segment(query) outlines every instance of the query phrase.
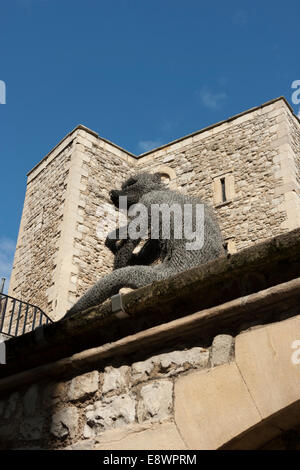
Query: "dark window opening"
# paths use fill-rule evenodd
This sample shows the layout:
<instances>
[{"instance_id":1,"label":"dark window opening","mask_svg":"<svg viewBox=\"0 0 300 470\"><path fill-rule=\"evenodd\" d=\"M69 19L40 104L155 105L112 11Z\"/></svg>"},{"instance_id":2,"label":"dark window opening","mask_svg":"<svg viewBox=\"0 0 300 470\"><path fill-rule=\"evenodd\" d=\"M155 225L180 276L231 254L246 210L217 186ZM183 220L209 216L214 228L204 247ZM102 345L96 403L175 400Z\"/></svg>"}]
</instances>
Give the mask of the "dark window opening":
<instances>
[{"instance_id":1,"label":"dark window opening","mask_svg":"<svg viewBox=\"0 0 300 470\"><path fill-rule=\"evenodd\" d=\"M228 254L228 242L224 242L223 245L225 252L225 254Z\"/></svg>"},{"instance_id":2,"label":"dark window opening","mask_svg":"<svg viewBox=\"0 0 300 470\"><path fill-rule=\"evenodd\" d=\"M221 184L222 196L222 202L225 202L226 200L226 194L225 181L225 177L220 179Z\"/></svg>"}]
</instances>

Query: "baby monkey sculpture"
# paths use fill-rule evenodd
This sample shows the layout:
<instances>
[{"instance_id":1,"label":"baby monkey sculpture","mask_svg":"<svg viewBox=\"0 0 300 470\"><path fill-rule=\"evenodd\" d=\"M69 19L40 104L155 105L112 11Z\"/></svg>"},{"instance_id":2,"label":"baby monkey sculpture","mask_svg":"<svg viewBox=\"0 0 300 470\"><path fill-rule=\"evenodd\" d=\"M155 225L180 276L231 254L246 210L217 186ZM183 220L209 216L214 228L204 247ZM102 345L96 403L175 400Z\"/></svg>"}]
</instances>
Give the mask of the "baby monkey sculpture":
<instances>
[{"instance_id":1,"label":"baby monkey sculpture","mask_svg":"<svg viewBox=\"0 0 300 470\"><path fill-rule=\"evenodd\" d=\"M118 229L107 236L105 244L114 254L114 270L102 278L80 298L66 314L67 317L101 303L110 297L118 293L121 288L128 287L135 289L169 277L191 268L208 262L224 254L223 241L217 220L211 208L199 198L190 196L171 190L164 185L159 174L140 173L131 177L123 183L121 190L111 190L110 197L112 202L118 209L120 196L126 197L127 208L129 216L129 222L127 226ZM134 226L143 229L131 236L130 225L134 219L130 218L130 211L138 206L142 205L145 210L140 212L139 223ZM203 242L191 244L191 233L195 235L198 229L198 235ZM134 253L135 248L140 244L142 239L147 239L138 253ZM164 210L167 214L168 228L164 232ZM178 226L182 222L181 233L178 237ZM200 225L197 216L201 211L202 217ZM188 221L190 225L189 231L185 230ZM129 234L126 238L122 238L124 233ZM189 213L190 217L186 217L185 210ZM177 211L177 219L175 212L174 207Z\"/></svg>"}]
</instances>

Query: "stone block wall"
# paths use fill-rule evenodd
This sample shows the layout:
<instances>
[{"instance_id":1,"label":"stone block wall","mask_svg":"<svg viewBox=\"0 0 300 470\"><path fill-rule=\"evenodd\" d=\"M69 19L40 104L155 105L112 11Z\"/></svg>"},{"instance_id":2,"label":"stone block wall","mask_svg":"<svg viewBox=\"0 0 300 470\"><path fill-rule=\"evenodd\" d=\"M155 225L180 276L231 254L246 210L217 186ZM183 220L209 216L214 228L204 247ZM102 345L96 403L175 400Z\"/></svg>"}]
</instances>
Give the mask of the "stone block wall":
<instances>
[{"instance_id":1,"label":"stone block wall","mask_svg":"<svg viewBox=\"0 0 300 470\"><path fill-rule=\"evenodd\" d=\"M285 221L287 217L284 201L284 195L276 190L283 185L282 178L279 174L280 168L279 155L283 154L279 139L282 120L286 122L290 113L284 102L278 101L268 106L262 107L242 116L203 132L187 138L156 151L151 152L138 160L138 167L151 171L169 166L176 174L176 184L178 189L201 197L215 207L225 239L234 240L235 248L239 250L286 231ZM226 202L215 203L215 187L214 182L222 177L230 177L226 190L230 190L232 197ZM293 123L300 132L299 122Z\"/></svg>"},{"instance_id":2,"label":"stone block wall","mask_svg":"<svg viewBox=\"0 0 300 470\"><path fill-rule=\"evenodd\" d=\"M9 295L38 306L55 320L62 316L81 294L112 267L112 255L104 247L104 240L97 237L97 224L99 223L98 208L109 202L108 193L115 184L119 185L130 172L133 159L130 155L111 144L100 139L80 125L29 173L25 201L9 291Z\"/></svg>"},{"instance_id":3,"label":"stone block wall","mask_svg":"<svg viewBox=\"0 0 300 470\"><path fill-rule=\"evenodd\" d=\"M295 156L296 174L296 178L298 185L297 189L299 192L300 184L300 132L299 123L294 116L293 116L289 113L287 113L287 117L289 125L291 132L290 137L291 141L290 141L293 152Z\"/></svg>"},{"instance_id":4,"label":"stone block wall","mask_svg":"<svg viewBox=\"0 0 300 470\"><path fill-rule=\"evenodd\" d=\"M36 304L54 319L59 319L72 304L91 286L112 267L112 256L96 233L100 218L98 208L109 203L108 192L135 171L159 171L171 177L171 187L190 194L199 196L214 206L230 253L300 226L299 157L299 146L300 124L283 99L278 99L145 154L137 157L98 136L81 125L68 135L29 175L23 214L9 293L13 296ZM220 201L220 178L225 178L227 201Z\"/></svg>"},{"instance_id":5,"label":"stone block wall","mask_svg":"<svg viewBox=\"0 0 300 470\"><path fill-rule=\"evenodd\" d=\"M0 449L65 449L69 450L90 449L106 450L121 449L216 449L221 448L238 449L281 448L282 444L276 440L281 434L293 448L299 427L299 366L299 351L300 318L298 310L293 317L273 323L258 325L240 333L234 339L228 334L216 335L210 347L204 348L200 345L192 345L183 350L156 351L141 361L135 362L119 357L120 364L115 364L107 360L105 368L97 368L97 364L86 360L89 354L81 355L80 360L59 372L54 362L51 369L52 380L47 372L42 376L42 368L30 371L26 385L19 383L17 374L12 381L9 391L0 395ZM260 313L254 307L253 317Z\"/></svg>"},{"instance_id":6,"label":"stone block wall","mask_svg":"<svg viewBox=\"0 0 300 470\"><path fill-rule=\"evenodd\" d=\"M31 303L38 306L46 312L52 312L52 300L48 295L48 289L53 285L53 276L57 264L56 259L60 241L62 224L64 217L67 186L71 157L74 147L74 142L68 139L54 158L49 157L39 169L39 174L29 175L24 205L9 290L9 295Z\"/></svg>"},{"instance_id":7,"label":"stone block wall","mask_svg":"<svg viewBox=\"0 0 300 470\"><path fill-rule=\"evenodd\" d=\"M83 130L78 130L77 146L84 158L82 166L82 175L81 179L82 187L80 191L76 232L74 238L74 254L72 263L76 270L72 278L68 302L72 305L78 296L82 295L99 277L111 271L113 263L113 257L111 253L104 245L104 239L98 235L97 228L104 228L101 224L101 209L106 205L111 205L109 190L119 186L129 175L132 170L134 158L122 151Z\"/></svg>"}]
</instances>

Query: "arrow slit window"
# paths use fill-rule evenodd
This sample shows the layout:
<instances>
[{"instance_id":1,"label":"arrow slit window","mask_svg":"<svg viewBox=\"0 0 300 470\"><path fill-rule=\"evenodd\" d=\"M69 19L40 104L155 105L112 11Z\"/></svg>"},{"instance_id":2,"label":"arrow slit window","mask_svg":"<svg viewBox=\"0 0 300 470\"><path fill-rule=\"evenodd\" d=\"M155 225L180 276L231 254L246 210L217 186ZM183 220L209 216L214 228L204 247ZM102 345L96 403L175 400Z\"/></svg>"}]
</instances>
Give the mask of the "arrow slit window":
<instances>
[{"instance_id":1,"label":"arrow slit window","mask_svg":"<svg viewBox=\"0 0 300 470\"><path fill-rule=\"evenodd\" d=\"M228 172L230 173L220 175L214 178L213 179L213 197L215 205L223 204L229 202L233 200L235 196L234 181L234 177L232 172Z\"/></svg>"}]
</instances>

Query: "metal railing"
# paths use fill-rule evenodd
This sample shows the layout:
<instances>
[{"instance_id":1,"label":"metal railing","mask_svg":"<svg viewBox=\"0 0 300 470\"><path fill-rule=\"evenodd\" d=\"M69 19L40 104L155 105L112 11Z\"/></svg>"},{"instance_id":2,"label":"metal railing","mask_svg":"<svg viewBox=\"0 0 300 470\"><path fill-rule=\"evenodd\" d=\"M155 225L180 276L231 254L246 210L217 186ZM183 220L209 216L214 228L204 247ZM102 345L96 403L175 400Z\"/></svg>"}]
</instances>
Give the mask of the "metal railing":
<instances>
[{"instance_id":1,"label":"metal railing","mask_svg":"<svg viewBox=\"0 0 300 470\"><path fill-rule=\"evenodd\" d=\"M0 296L0 333L13 337L22 335L43 325L47 325L48 323L52 323L52 320L38 307L28 303L1 293Z\"/></svg>"}]
</instances>

